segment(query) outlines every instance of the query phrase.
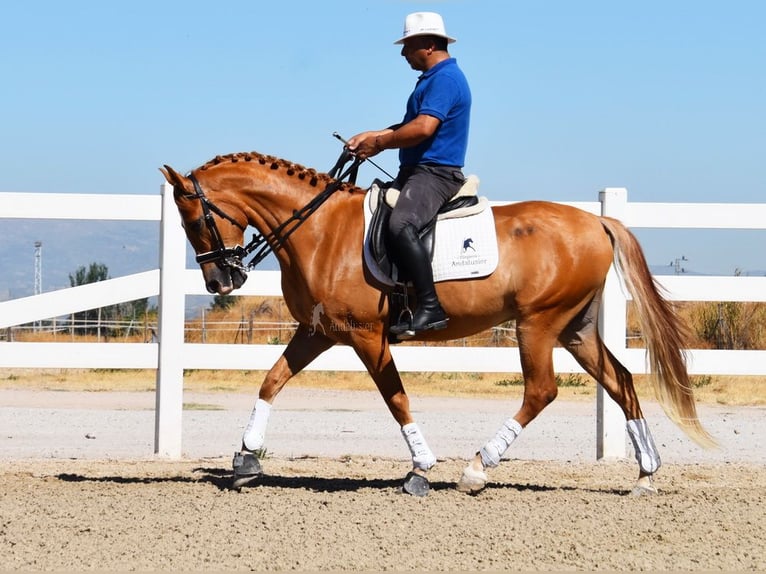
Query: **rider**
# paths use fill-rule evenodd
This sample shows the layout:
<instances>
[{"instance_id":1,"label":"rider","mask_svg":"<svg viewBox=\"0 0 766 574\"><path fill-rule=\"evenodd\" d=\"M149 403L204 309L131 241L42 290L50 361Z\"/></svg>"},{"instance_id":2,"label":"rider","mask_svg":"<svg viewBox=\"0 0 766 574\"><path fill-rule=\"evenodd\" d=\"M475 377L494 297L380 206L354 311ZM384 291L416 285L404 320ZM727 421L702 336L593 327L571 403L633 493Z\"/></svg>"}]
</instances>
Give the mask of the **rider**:
<instances>
[{"instance_id":1,"label":"rider","mask_svg":"<svg viewBox=\"0 0 766 574\"><path fill-rule=\"evenodd\" d=\"M348 148L360 158L371 157L386 149L399 149L400 169L392 185L401 192L389 221L388 233L395 250L391 255L394 261L414 285L418 306L410 322L404 319L389 330L401 339L409 338L424 330L445 328L449 320L436 295L429 253L417 235L436 215L439 209L457 193L464 181L462 170L466 154L471 106L471 93L467 82L455 59L448 54L448 45L456 40L447 36L442 16L432 12L417 12L406 16L403 37L394 43L402 45L401 54L414 70L422 72L408 101L402 122L382 130L362 132L349 139Z\"/></svg>"}]
</instances>

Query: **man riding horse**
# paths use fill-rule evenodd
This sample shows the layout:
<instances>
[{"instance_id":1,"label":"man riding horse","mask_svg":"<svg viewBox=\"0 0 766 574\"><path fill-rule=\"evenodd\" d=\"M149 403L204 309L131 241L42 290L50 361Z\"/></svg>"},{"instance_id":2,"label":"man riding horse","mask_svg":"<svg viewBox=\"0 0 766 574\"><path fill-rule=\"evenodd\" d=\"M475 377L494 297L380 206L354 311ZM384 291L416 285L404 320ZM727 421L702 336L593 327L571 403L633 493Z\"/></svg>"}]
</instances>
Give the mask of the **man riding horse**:
<instances>
[{"instance_id":1,"label":"man riding horse","mask_svg":"<svg viewBox=\"0 0 766 574\"><path fill-rule=\"evenodd\" d=\"M437 297L429 253L417 234L432 221L441 207L457 193L465 179L462 172L467 146L471 104L471 93L465 77L446 47L456 40L447 36L441 15L430 12L418 12L406 16L403 37L394 43L402 45L401 54L413 69L423 72L407 102L406 113L402 122L382 130L362 132L349 139L348 148L360 158L368 158L386 149L399 148L400 169L391 187L401 191L388 224L388 231L393 249L390 255L403 275L413 283L418 307L410 319L403 318L389 329L400 340L412 338L419 332L447 327L448 318Z\"/></svg>"}]
</instances>

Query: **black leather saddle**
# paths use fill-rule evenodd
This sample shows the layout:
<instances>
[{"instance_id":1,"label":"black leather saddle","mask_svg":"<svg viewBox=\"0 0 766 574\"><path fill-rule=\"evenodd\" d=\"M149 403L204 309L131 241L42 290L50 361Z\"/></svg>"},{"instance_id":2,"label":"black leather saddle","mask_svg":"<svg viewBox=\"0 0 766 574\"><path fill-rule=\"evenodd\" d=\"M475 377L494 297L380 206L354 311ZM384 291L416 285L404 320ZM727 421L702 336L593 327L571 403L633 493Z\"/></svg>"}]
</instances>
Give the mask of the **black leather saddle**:
<instances>
[{"instance_id":1,"label":"black leather saddle","mask_svg":"<svg viewBox=\"0 0 766 574\"><path fill-rule=\"evenodd\" d=\"M390 184L375 180L372 186L377 186L379 190L377 201L371 220L367 238L369 250L373 262L377 264L382 274L386 275L395 283L406 283L408 278L400 276L399 270L389 257L390 244L387 231L388 224L393 208L387 200L387 194L391 191ZM432 260L434 251L436 226L436 222L440 215L456 210L476 206L479 202L479 197L475 193L468 195L463 195L459 192L454 198L441 207L435 218L419 231L418 235L423 242Z\"/></svg>"}]
</instances>

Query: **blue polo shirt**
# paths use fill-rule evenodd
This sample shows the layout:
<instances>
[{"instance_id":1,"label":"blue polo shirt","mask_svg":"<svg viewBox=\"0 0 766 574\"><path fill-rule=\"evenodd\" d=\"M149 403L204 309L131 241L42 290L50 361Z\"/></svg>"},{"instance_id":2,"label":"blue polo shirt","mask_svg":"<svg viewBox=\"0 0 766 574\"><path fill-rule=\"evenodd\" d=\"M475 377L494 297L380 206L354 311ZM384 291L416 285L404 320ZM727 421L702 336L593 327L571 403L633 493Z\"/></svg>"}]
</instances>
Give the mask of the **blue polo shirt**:
<instances>
[{"instance_id":1,"label":"blue polo shirt","mask_svg":"<svg viewBox=\"0 0 766 574\"><path fill-rule=\"evenodd\" d=\"M407 123L420 114L430 115L440 120L441 124L434 135L416 146L400 149L399 156L401 167L426 164L464 167L470 120L471 94L466 78L458 66L455 58L450 58L439 63L421 75L408 101L403 123Z\"/></svg>"}]
</instances>

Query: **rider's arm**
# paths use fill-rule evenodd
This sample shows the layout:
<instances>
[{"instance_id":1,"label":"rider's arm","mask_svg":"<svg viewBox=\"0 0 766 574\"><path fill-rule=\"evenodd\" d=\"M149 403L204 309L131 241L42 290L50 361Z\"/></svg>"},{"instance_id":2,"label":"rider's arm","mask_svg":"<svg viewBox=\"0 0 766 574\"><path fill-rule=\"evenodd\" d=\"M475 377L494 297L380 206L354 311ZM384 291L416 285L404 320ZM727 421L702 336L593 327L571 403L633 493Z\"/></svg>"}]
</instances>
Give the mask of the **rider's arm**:
<instances>
[{"instance_id":1,"label":"rider's arm","mask_svg":"<svg viewBox=\"0 0 766 574\"><path fill-rule=\"evenodd\" d=\"M383 130L363 132L351 138L348 143L348 149L363 157L371 157L385 149L391 149L411 147L420 143L433 135L440 125L440 120L430 115L421 114L405 124L392 126Z\"/></svg>"},{"instance_id":2,"label":"rider's arm","mask_svg":"<svg viewBox=\"0 0 766 574\"><path fill-rule=\"evenodd\" d=\"M394 148L394 149L410 147L417 145L432 136L436 131L440 124L440 120L431 115L421 114L406 124L400 125L397 129L377 135L375 140L375 144L378 149L376 153L385 149Z\"/></svg>"}]
</instances>

